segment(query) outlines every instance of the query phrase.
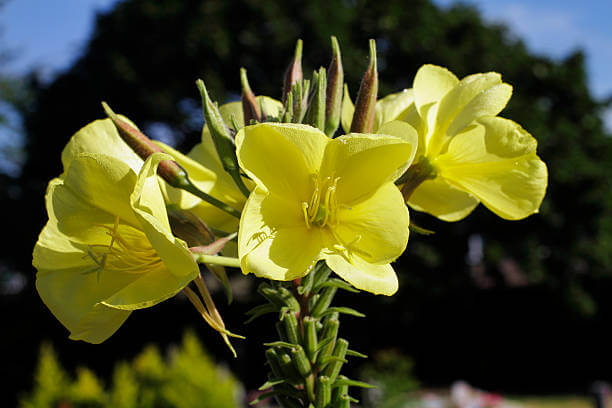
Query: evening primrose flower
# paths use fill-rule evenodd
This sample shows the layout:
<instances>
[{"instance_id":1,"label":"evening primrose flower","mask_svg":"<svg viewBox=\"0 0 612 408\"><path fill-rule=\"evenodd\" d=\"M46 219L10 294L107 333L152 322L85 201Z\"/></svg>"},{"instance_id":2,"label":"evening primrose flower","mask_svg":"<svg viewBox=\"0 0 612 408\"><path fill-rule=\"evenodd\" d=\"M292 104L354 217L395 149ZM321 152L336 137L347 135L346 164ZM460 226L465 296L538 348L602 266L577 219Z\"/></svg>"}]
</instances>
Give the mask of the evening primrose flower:
<instances>
[{"instance_id":1,"label":"evening primrose flower","mask_svg":"<svg viewBox=\"0 0 612 408\"><path fill-rule=\"evenodd\" d=\"M320 259L324 259L332 270L357 288L379 294L392 295L397 289L397 278L391 264L407 246L409 214L399 191L392 182L410 163L416 148L416 133L410 141L387 135L351 134L331 139L317 129L306 125L264 123L243 128L236 136L237 155L241 168L255 181L255 188L246 203L240 223L238 242L242 271L275 280L292 280L306 275Z\"/></svg>"},{"instance_id":2,"label":"evening primrose flower","mask_svg":"<svg viewBox=\"0 0 612 408\"><path fill-rule=\"evenodd\" d=\"M412 89L388 96L381 101L381 122L398 119L409 123L418 131L419 145L414 163L401 182L404 196L411 207L417 210L427 212L445 221L457 221L468 215L480 202L500 217L510 220L522 219L537 212L544 197L547 184L547 169L545 163L536 155L537 141L517 123L497 116L506 105L512 93L512 86L502 82L500 75L492 72L471 75L460 80L447 69L432 65L425 65L417 72Z\"/></svg>"},{"instance_id":3,"label":"evening primrose flower","mask_svg":"<svg viewBox=\"0 0 612 408\"><path fill-rule=\"evenodd\" d=\"M197 276L199 269L186 244L172 235L156 171L161 160L170 159L168 155L156 153L143 163L138 175L125 160L97 153L80 153L74 157L69 150L63 157L68 165L63 175L49 182L46 198L49 220L40 235L33 252L33 264L37 270L36 287L44 303L70 332L70 339L99 343L111 336L123 323L133 310L152 306L175 295Z\"/></svg>"}]
</instances>

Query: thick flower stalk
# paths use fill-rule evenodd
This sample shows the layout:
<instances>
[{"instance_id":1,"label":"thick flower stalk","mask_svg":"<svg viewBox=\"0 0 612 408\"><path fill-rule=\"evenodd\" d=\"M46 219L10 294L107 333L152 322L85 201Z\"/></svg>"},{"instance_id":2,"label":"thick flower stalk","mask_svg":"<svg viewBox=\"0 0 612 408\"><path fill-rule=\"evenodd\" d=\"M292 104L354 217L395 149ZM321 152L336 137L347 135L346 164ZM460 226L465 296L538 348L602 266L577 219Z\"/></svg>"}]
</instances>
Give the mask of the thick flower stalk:
<instances>
[{"instance_id":1,"label":"thick flower stalk","mask_svg":"<svg viewBox=\"0 0 612 408\"><path fill-rule=\"evenodd\" d=\"M242 272L276 280L292 280L307 275L319 260L324 260L334 272L356 287L373 293L391 295L397 290L397 278L390 263L404 251L408 238L409 215L400 193L392 182L408 164L417 145L399 138L385 135L351 134L331 140L317 129L304 125L266 123L243 128L236 136L237 154L241 167L254 181L256 185L245 206L240 225L238 241Z\"/></svg>"}]
</instances>

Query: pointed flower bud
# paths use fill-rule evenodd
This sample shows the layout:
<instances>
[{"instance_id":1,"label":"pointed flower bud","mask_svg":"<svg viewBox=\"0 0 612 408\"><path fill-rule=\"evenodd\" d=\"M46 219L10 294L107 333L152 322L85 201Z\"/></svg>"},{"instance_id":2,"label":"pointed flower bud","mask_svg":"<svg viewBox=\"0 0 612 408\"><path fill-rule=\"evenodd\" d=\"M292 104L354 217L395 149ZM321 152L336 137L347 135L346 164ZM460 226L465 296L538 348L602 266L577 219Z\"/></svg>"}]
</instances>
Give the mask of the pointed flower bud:
<instances>
[{"instance_id":1,"label":"pointed flower bud","mask_svg":"<svg viewBox=\"0 0 612 408\"><path fill-rule=\"evenodd\" d=\"M252 119L258 122L261 122L262 116L260 107L253 92L252 91L248 82L247 76L246 69L242 68L240 70L240 76L241 80L242 90L241 100L243 109L244 121L245 126L250 124Z\"/></svg>"},{"instance_id":2,"label":"pointed flower bud","mask_svg":"<svg viewBox=\"0 0 612 408\"><path fill-rule=\"evenodd\" d=\"M321 67L312 77L317 79L313 84L314 87L312 95L310 98L306 123L323 131L325 127L326 90L327 86L326 73L325 69Z\"/></svg>"},{"instance_id":3,"label":"pointed flower bud","mask_svg":"<svg viewBox=\"0 0 612 408\"><path fill-rule=\"evenodd\" d=\"M344 76L342 63L339 44L335 36L331 36L333 54L327 74L327 88L326 95L325 118L325 133L332 138L336 130L339 126L342 106L343 86Z\"/></svg>"},{"instance_id":4,"label":"pointed flower bud","mask_svg":"<svg viewBox=\"0 0 612 408\"><path fill-rule=\"evenodd\" d=\"M371 133L373 128L375 109L378 91L378 77L376 57L376 46L375 42L372 38L369 43L370 49L370 63L362 79L355 106L355 110L350 131L357 133Z\"/></svg>"},{"instance_id":5,"label":"pointed flower bud","mask_svg":"<svg viewBox=\"0 0 612 408\"><path fill-rule=\"evenodd\" d=\"M286 103L287 96L292 89L293 85L298 82L301 82L303 78L302 67L302 41L303 40L299 39L296 45L294 57L287 69L284 80L283 93L283 103Z\"/></svg>"},{"instance_id":6,"label":"pointed flower bud","mask_svg":"<svg viewBox=\"0 0 612 408\"><path fill-rule=\"evenodd\" d=\"M132 150L144 160L153 154L159 152L164 152L162 148L157 145L149 138L114 112L112 110L106 102L102 102L103 109L109 118L110 118L117 129L120 136ZM156 173L173 187L181 188L188 183L187 178L187 174L175 161L169 160L162 160Z\"/></svg>"},{"instance_id":7,"label":"pointed flower bud","mask_svg":"<svg viewBox=\"0 0 612 408\"><path fill-rule=\"evenodd\" d=\"M204 83L201 79L197 79L196 84L202 97L203 111L206 123L212 137L217 152L223 167L225 171L231 175L234 181L244 195L248 197L250 192L242 181L236 156L233 137L218 108L212 101L209 96Z\"/></svg>"}]
</instances>

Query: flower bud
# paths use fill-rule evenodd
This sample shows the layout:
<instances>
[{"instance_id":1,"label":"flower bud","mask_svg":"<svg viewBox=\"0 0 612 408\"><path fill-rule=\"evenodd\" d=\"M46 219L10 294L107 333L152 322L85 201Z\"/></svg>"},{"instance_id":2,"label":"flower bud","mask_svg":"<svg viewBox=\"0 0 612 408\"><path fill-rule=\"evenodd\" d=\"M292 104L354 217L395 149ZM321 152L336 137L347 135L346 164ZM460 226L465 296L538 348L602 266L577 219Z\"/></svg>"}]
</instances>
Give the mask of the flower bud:
<instances>
[{"instance_id":1,"label":"flower bud","mask_svg":"<svg viewBox=\"0 0 612 408\"><path fill-rule=\"evenodd\" d=\"M294 57L287 69L285 74L283 90L283 96L282 100L283 104L287 101L287 96L292 89L293 85L297 83L302 81L303 77L302 68L302 40L298 39L296 45Z\"/></svg>"},{"instance_id":2,"label":"flower bud","mask_svg":"<svg viewBox=\"0 0 612 408\"><path fill-rule=\"evenodd\" d=\"M208 94L204 83L200 78L196 82L202 98L203 108L203 112L207 126L209 130L219 157L225 171L231 175L234 181L243 194L248 197L250 192L242 181L236 155L235 146L232 133L222 117L217 106L213 103Z\"/></svg>"},{"instance_id":3,"label":"flower bud","mask_svg":"<svg viewBox=\"0 0 612 408\"><path fill-rule=\"evenodd\" d=\"M355 110L350 131L357 133L371 133L373 128L376 102L378 91L378 77L376 57L376 46L375 42L372 38L369 43L370 49L370 63L362 79L355 105Z\"/></svg>"},{"instance_id":4,"label":"flower bud","mask_svg":"<svg viewBox=\"0 0 612 408\"><path fill-rule=\"evenodd\" d=\"M326 73L325 69L321 67L318 72L313 73L313 92L309 102L307 117L307 121L306 123L323 131L325 127L326 90L327 86Z\"/></svg>"},{"instance_id":5,"label":"flower bud","mask_svg":"<svg viewBox=\"0 0 612 408\"><path fill-rule=\"evenodd\" d=\"M327 73L327 83L325 117L325 133L332 138L339 125L342 106L343 86L344 76L342 63L339 44L335 36L331 36L333 55Z\"/></svg>"},{"instance_id":6,"label":"flower bud","mask_svg":"<svg viewBox=\"0 0 612 408\"><path fill-rule=\"evenodd\" d=\"M348 347L348 341L344 339L340 338L336 343L332 356L336 358L335 360L330 362L326 367L323 372L323 374L329 377L331 382L335 381L335 380L338 375L343 364L342 360L345 358Z\"/></svg>"},{"instance_id":7,"label":"flower bud","mask_svg":"<svg viewBox=\"0 0 612 408\"><path fill-rule=\"evenodd\" d=\"M159 152L165 152L149 138L122 118L115 114L106 102L102 102L103 109L107 115L112 121L116 128L120 136L132 150L144 160L153 154ZM174 187L181 188L188 183L187 174L175 161L169 160L165 160L160 163L157 171L158 175L164 179L169 184Z\"/></svg>"},{"instance_id":8,"label":"flower bud","mask_svg":"<svg viewBox=\"0 0 612 408\"><path fill-rule=\"evenodd\" d=\"M240 73L242 89L241 101L243 110L244 122L245 126L249 125L252 119L260 123L262 118L261 110L255 96L250 87L247 77L246 69L240 68Z\"/></svg>"},{"instance_id":9,"label":"flower bud","mask_svg":"<svg viewBox=\"0 0 612 408\"><path fill-rule=\"evenodd\" d=\"M323 408L328 407L331 401L331 382L329 377L323 375L316 378L316 391L315 408Z\"/></svg>"}]
</instances>

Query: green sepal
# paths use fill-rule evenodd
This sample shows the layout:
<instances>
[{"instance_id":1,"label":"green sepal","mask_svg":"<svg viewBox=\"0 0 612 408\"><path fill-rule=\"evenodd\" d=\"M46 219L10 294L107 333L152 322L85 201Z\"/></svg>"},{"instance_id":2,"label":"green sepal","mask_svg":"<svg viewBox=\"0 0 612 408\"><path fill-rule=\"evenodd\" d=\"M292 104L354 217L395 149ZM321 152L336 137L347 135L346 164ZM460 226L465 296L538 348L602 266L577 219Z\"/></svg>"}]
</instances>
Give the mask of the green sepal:
<instances>
[{"instance_id":1,"label":"green sepal","mask_svg":"<svg viewBox=\"0 0 612 408\"><path fill-rule=\"evenodd\" d=\"M339 44L335 36L331 36L333 55L328 69L327 76L326 105L325 118L325 132L328 137L333 137L339 125L341 115L343 90L344 74L343 70Z\"/></svg>"}]
</instances>

